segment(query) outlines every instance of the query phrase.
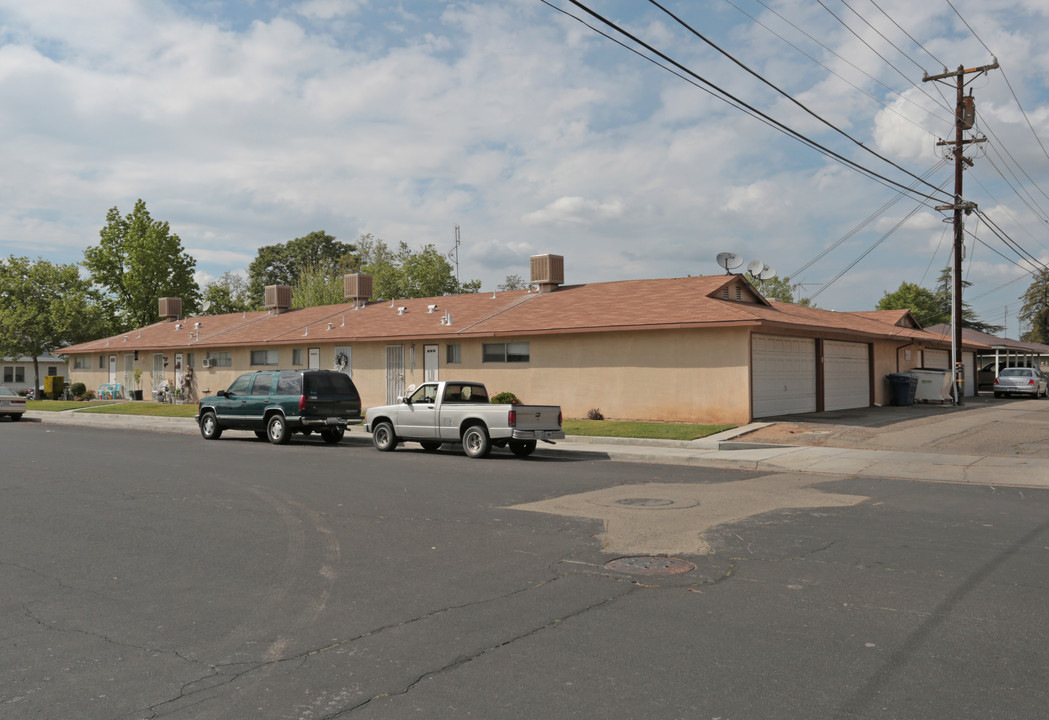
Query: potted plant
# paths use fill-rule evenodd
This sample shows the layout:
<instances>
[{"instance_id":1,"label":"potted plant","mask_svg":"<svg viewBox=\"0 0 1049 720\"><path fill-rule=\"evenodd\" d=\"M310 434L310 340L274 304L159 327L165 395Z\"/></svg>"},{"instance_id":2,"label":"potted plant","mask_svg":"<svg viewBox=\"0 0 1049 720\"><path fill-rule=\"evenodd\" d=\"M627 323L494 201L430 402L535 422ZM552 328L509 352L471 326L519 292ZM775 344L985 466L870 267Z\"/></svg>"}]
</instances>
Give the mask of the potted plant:
<instances>
[{"instance_id":1,"label":"potted plant","mask_svg":"<svg viewBox=\"0 0 1049 720\"><path fill-rule=\"evenodd\" d=\"M133 375L135 384L135 388L133 392L133 399L140 402L143 398L143 392L141 389L141 380L142 372L141 368L135 367L133 371Z\"/></svg>"}]
</instances>

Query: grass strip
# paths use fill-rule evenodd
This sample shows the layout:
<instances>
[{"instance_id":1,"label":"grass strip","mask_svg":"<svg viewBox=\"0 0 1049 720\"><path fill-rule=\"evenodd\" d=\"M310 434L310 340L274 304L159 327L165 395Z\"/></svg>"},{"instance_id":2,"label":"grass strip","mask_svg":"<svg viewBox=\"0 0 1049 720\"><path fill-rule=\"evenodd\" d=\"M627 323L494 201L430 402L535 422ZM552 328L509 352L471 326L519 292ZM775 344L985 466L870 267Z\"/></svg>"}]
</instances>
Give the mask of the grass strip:
<instances>
[{"instance_id":1,"label":"grass strip","mask_svg":"<svg viewBox=\"0 0 1049 720\"><path fill-rule=\"evenodd\" d=\"M134 402L132 403L121 403L83 409L79 412L86 413L112 414L163 417L195 417L197 410L196 403L184 405L147 402Z\"/></svg>"},{"instance_id":2,"label":"grass strip","mask_svg":"<svg viewBox=\"0 0 1049 720\"><path fill-rule=\"evenodd\" d=\"M112 401L64 401L42 400L29 400L27 403L27 410L35 411L58 412L69 410L84 409L93 406L112 404Z\"/></svg>"},{"instance_id":3,"label":"grass strip","mask_svg":"<svg viewBox=\"0 0 1049 720\"><path fill-rule=\"evenodd\" d=\"M738 426L735 425L715 425L629 421L589 420L565 420L562 425L566 435L655 439L690 440L706 437Z\"/></svg>"}]
</instances>

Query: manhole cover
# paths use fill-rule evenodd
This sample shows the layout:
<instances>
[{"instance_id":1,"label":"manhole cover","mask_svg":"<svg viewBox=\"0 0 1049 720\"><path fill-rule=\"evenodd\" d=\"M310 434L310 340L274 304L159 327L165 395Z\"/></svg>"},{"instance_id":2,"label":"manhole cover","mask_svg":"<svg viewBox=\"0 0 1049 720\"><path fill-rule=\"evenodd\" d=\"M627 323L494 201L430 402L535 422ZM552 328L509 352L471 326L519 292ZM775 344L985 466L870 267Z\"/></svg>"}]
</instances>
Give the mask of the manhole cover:
<instances>
[{"instance_id":1,"label":"manhole cover","mask_svg":"<svg viewBox=\"0 0 1049 720\"><path fill-rule=\"evenodd\" d=\"M674 504L673 500L662 498L626 498L615 501L617 504L636 507L656 507L669 506Z\"/></svg>"},{"instance_id":2,"label":"manhole cover","mask_svg":"<svg viewBox=\"0 0 1049 720\"><path fill-rule=\"evenodd\" d=\"M606 569L632 574L643 575L675 575L689 572L697 568L693 563L676 558L655 556L641 556L639 557L627 557L613 560L605 564Z\"/></svg>"}]
</instances>

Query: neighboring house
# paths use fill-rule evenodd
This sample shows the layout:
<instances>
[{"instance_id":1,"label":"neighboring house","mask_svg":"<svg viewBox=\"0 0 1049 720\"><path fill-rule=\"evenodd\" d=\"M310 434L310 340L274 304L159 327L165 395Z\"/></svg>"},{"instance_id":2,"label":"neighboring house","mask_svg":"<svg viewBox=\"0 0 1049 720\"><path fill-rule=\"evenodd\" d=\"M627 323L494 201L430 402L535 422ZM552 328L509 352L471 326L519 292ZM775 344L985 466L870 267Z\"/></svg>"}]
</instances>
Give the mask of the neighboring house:
<instances>
[{"instance_id":1,"label":"neighboring house","mask_svg":"<svg viewBox=\"0 0 1049 720\"><path fill-rule=\"evenodd\" d=\"M27 391L32 385L34 381L34 363L32 357L21 356L19 357L3 357L0 361L0 387L6 387L19 392ZM41 387L45 376L61 376L68 381L68 366L66 361L51 355L37 357L39 367Z\"/></svg>"},{"instance_id":2,"label":"neighboring house","mask_svg":"<svg viewBox=\"0 0 1049 720\"><path fill-rule=\"evenodd\" d=\"M531 258L531 289L367 303L373 283L367 275L346 275L346 304L290 310L290 287L267 287L267 311L181 319L179 299L160 299L162 323L63 349L71 358L71 378L93 387L108 382L131 387L134 368L140 369L145 397L163 384L183 388L191 400L227 387L240 372L267 367L339 368L352 376L366 406L390 403L408 387L434 378L483 380L492 394L511 390L525 403L558 403L568 417L584 417L595 407L610 418L743 424L756 417L887 404L892 396L885 375L929 363L929 354L949 353L950 343L921 329L907 311L860 313L835 312L765 300L741 274L564 285L563 257L545 254Z\"/></svg>"},{"instance_id":3,"label":"neighboring house","mask_svg":"<svg viewBox=\"0 0 1049 720\"><path fill-rule=\"evenodd\" d=\"M997 374L995 369L1010 366L1026 366L1039 368L1043 371L1049 370L1049 345L1019 341L1008 338L1004 338L969 328L962 328L963 343L976 343L984 345L987 349L979 353L977 360L977 376L979 387L991 387ZM928 332L944 337L949 343L951 334L951 326L947 324L940 324L927 328ZM966 371L966 378L974 377L967 366Z\"/></svg>"}]
</instances>

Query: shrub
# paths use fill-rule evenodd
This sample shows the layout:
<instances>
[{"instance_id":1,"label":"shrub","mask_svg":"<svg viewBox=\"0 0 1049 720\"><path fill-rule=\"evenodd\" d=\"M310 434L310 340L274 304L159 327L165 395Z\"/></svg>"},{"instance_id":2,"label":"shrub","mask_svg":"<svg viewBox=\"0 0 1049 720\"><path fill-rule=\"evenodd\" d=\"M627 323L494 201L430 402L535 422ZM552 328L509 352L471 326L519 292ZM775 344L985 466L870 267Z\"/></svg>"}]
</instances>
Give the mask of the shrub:
<instances>
[{"instance_id":1,"label":"shrub","mask_svg":"<svg viewBox=\"0 0 1049 720\"><path fill-rule=\"evenodd\" d=\"M61 395L65 385L65 379L61 376L54 375L44 377L44 394L52 400L58 400Z\"/></svg>"},{"instance_id":2,"label":"shrub","mask_svg":"<svg viewBox=\"0 0 1049 720\"><path fill-rule=\"evenodd\" d=\"M492 399L489 401L493 404L520 404L520 401L516 395L511 392L501 392L490 398Z\"/></svg>"},{"instance_id":3,"label":"shrub","mask_svg":"<svg viewBox=\"0 0 1049 720\"><path fill-rule=\"evenodd\" d=\"M588 419L593 420L603 420L605 419L599 408L594 408L589 410L587 415Z\"/></svg>"},{"instance_id":4,"label":"shrub","mask_svg":"<svg viewBox=\"0 0 1049 720\"><path fill-rule=\"evenodd\" d=\"M88 401L93 400L97 397L95 391L90 390L86 390L79 398L81 400Z\"/></svg>"},{"instance_id":5,"label":"shrub","mask_svg":"<svg viewBox=\"0 0 1049 720\"><path fill-rule=\"evenodd\" d=\"M71 384L70 391L73 397L77 398L82 397L86 393L87 389L86 385L81 382L76 382Z\"/></svg>"}]
</instances>

